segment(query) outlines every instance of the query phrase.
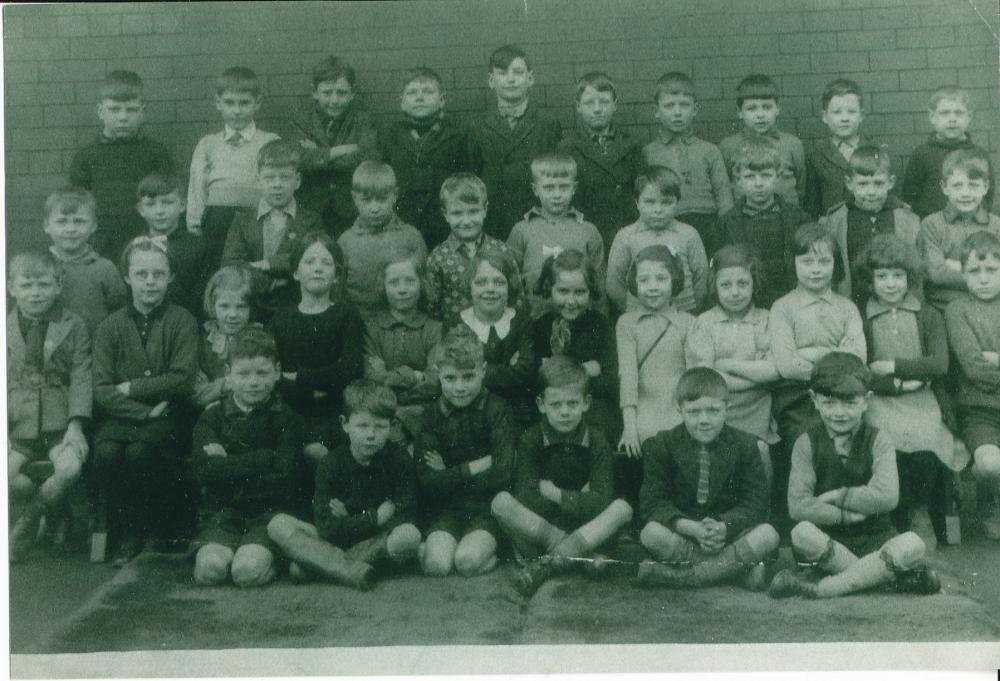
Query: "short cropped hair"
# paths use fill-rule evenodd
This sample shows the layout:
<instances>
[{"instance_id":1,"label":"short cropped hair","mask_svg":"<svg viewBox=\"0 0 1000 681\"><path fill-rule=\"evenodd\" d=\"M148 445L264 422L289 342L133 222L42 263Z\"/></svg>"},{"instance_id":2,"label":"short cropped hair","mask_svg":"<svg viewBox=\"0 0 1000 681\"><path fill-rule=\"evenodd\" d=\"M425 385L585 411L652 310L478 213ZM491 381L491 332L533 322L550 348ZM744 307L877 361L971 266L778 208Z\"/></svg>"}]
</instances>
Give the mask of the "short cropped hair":
<instances>
[{"instance_id":1,"label":"short cropped hair","mask_svg":"<svg viewBox=\"0 0 1000 681\"><path fill-rule=\"evenodd\" d=\"M302 150L298 144L285 140L277 139L264 144L260 149L257 155L257 166L258 172L266 167L279 168L292 167L298 169L302 160Z\"/></svg>"},{"instance_id":2,"label":"short cropped hair","mask_svg":"<svg viewBox=\"0 0 1000 681\"><path fill-rule=\"evenodd\" d=\"M683 268L678 258L667 245L657 244L643 248L639 251L629 268L627 275L627 286L632 295L638 295L637 286L637 275L638 265L642 262L659 262L665 265L671 278L671 298L675 297L683 291L685 283Z\"/></svg>"},{"instance_id":3,"label":"short cropped hair","mask_svg":"<svg viewBox=\"0 0 1000 681\"><path fill-rule=\"evenodd\" d=\"M529 71L532 68L527 55L523 49L514 45L507 44L498 48L491 53L489 60L489 66L490 70L497 69L506 71L514 60L519 58L523 60Z\"/></svg>"},{"instance_id":4,"label":"short cropped hair","mask_svg":"<svg viewBox=\"0 0 1000 681\"><path fill-rule=\"evenodd\" d=\"M894 234L875 235L863 252L856 268L858 285L863 293L862 299L866 299L873 294L873 280L875 269L901 269L906 272L908 289L912 291L918 291L924 275L924 264L915 247Z\"/></svg>"},{"instance_id":5,"label":"short cropped hair","mask_svg":"<svg viewBox=\"0 0 1000 681\"><path fill-rule=\"evenodd\" d=\"M356 73L355 68L341 58L331 55L323 59L314 66L312 74L312 78L313 88L315 89L323 82L337 81L343 78L353 88L356 82Z\"/></svg>"},{"instance_id":6,"label":"short cropped hair","mask_svg":"<svg viewBox=\"0 0 1000 681\"><path fill-rule=\"evenodd\" d=\"M737 107L741 109L745 101L753 99L764 100L770 99L777 102L779 97L779 89L777 84L773 79L766 75L762 74L752 74L745 77L738 85L736 89L737 99Z\"/></svg>"},{"instance_id":7,"label":"short cropped hair","mask_svg":"<svg viewBox=\"0 0 1000 681\"><path fill-rule=\"evenodd\" d=\"M99 90L99 101L111 100L118 102L123 102L143 99L143 81L137 73L127 70L113 70L106 77Z\"/></svg>"},{"instance_id":8,"label":"short cropped hair","mask_svg":"<svg viewBox=\"0 0 1000 681\"><path fill-rule=\"evenodd\" d=\"M14 255L7 267L8 282L12 283L17 276L32 277L38 277L52 274L58 283L62 281L63 273L62 265L46 250L31 250Z\"/></svg>"},{"instance_id":9,"label":"short cropped hair","mask_svg":"<svg viewBox=\"0 0 1000 681\"><path fill-rule=\"evenodd\" d=\"M536 294L546 299L551 298L551 293L559 272L568 272L579 271L583 273L585 283L590 293L592 299L597 295L598 287L597 273L590 259L578 249L570 248L548 257L544 260L535 290Z\"/></svg>"},{"instance_id":10,"label":"short cropped hair","mask_svg":"<svg viewBox=\"0 0 1000 681\"><path fill-rule=\"evenodd\" d=\"M843 267L839 253L836 237L831 230L822 225L815 223L807 223L800 226L795 233L792 240L792 267L794 271L794 258L804 255L814 251L820 244L827 244L834 261L834 267L832 280L834 285L838 284L844 277Z\"/></svg>"},{"instance_id":11,"label":"short cropped hair","mask_svg":"<svg viewBox=\"0 0 1000 681\"><path fill-rule=\"evenodd\" d=\"M162 254L166 259L168 266L168 270L172 273L176 271L174 257L163 241L145 236L140 236L133 239L124 247L119 260L119 269L123 277L128 275L132 254L136 252L150 252Z\"/></svg>"},{"instance_id":12,"label":"short cropped hair","mask_svg":"<svg viewBox=\"0 0 1000 681\"><path fill-rule=\"evenodd\" d=\"M335 279L338 283L345 281L345 257L343 251L335 239L324 231L315 230L307 233L297 240L291 251L290 258L290 268L293 273L297 270L306 251L315 244L321 244L330 254L334 260L335 270Z\"/></svg>"},{"instance_id":13,"label":"short cropped hair","mask_svg":"<svg viewBox=\"0 0 1000 681\"><path fill-rule=\"evenodd\" d=\"M762 281L759 275L761 266L759 260L752 250L743 244L729 244L719 249L713 256L709 264L708 297L709 307L719 304L717 288L716 284L719 272L725 269L737 267L746 269L750 274L752 282L751 304L760 305L761 286L758 284Z\"/></svg>"},{"instance_id":14,"label":"short cropped hair","mask_svg":"<svg viewBox=\"0 0 1000 681\"><path fill-rule=\"evenodd\" d=\"M260 82L256 73L248 67L236 66L225 69L216 81L216 94L221 95L226 92L243 93L249 93L255 98L260 96L261 92Z\"/></svg>"},{"instance_id":15,"label":"short cropped hair","mask_svg":"<svg viewBox=\"0 0 1000 681\"><path fill-rule=\"evenodd\" d=\"M140 182L137 187L136 195L138 200L146 198L154 198L171 194L176 193L182 200L186 200L186 188L181 182L180 178L172 174L163 174L156 173L145 176Z\"/></svg>"},{"instance_id":16,"label":"short cropped hair","mask_svg":"<svg viewBox=\"0 0 1000 681\"><path fill-rule=\"evenodd\" d=\"M728 387L724 378L719 372L712 368L703 366L687 369L679 379L675 391L675 398L678 405L682 405L688 402L693 402L705 397L716 399L726 400L729 394Z\"/></svg>"},{"instance_id":17,"label":"short cropped hair","mask_svg":"<svg viewBox=\"0 0 1000 681\"><path fill-rule=\"evenodd\" d=\"M520 271L515 260L509 252L494 248L487 247L479 252L474 256L467 272L466 281L466 291L471 290L471 285L476 276L481 264L486 263L498 271L506 278L508 287L508 307L516 307L521 295L521 280Z\"/></svg>"},{"instance_id":18,"label":"short cropped hair","mask_svg":"<svg viewBox=\"0 0 1000 681\"><path fill-rule=\"evenodd\" d=\"M439 74L431 68L424 66L417 66L407 71L404 75L404 79L402 83L403 90L410 84L417 81L422 82L432 82L436 85L438 89L443 91L444 88L443 81Z\"/></svg>"},{"instance_id":19,"label":"short cropped hair","mask_svg":"<svg viewBox=\"0 0 1000 681\"><path fill-rule=\"evenodd\" d=\"M368 413L377 418L390 419L395 418L398 404L397 398L392 389L368 379L359 379L352 382L344 389L343 398L344 419L349 420L354 414Z\"/></svg>"},{"instance_id":20,"label":"short cropped hair","mask_svg":"<svg viewBox=\"0 0 1000 681\"><path fill-rule=\"evenodd\" d=\"M892 175L892 159L886 146L862 145L855 150L849 162L852 175L868 177L881 173Z\"/></svg>"},{"instance_id":21,"label":"short cropped hair","mask_svg":"<svg viewBox=\"0 0 1000 681\"><path fill-rule=\"evenodd\" d=\"M441 341L434 347L429 357L429 364L439 370L445 367L450 367L462 370L481 369L484 363L484 346L470 329L461 324L449 331Z\"/></svg>"},{"instance_id":22,"label":"short cropped hair","mask_svg":"<svg viewBox=\"0 0 1000 681\"><path fill-rule=\"evenodd\" d=\"M970 235L964 239L961 248L961 262L964 269L974 252L978 260L983 260L991 256L1000 260L1000 238L993 234L984 230L980 230Z\"/></svg>"},{"instance_id":23,"label":"short cropped hair","mask_svg":"<svg viewBox=\"0 0 1000 681\"><path fill-rule=\"evenodd\" d=\"M813 368L810 387L813 392L821 395L843 399L850 399L867 395L870 390L872 379L871 373L864 361L854 354L841 351L832 351L817 361Z\"/></svg>"},{"instance_id":24,"label":"short cropped hair","mask_svg":"<svg viewBox=\"0 0 1000 681\"><path fill-rule=\"evenodd\" d=\"M249 359L264 358L275 364L279 363L279 357L275 339L269 332L259 327L247 327L238 332L230 341L227 353L227 364L231 365L238 359Z\"/></svg>"},{"instance_id":25,"label":"short cropped hair","mask_svg":"<svg viewBox=\"0 0 1000 681\"><path fill-rule=\"evenodd\" d=\"M673 71L662 75L658 80L655 87L654 98L654 103L659 104L660 98L667 95L683 95L696 99L694 82L690 77L681 72Z\"/></svg>"},{"instance_id":26,"label":"short cropped hair","mask_svg":"<svg viewBox=\"0 0 1000 681\"><path fill-rule=\"evenodd\" d=\"M234 292L241 296L245 304L252 305L254 290L254 278L251 269L245 265L227 265L215 272L208 281L203 297L203 309L207 319L215 319L214 307L219 293L224 292Z\"/></svg>"},{"instance_id":27,"label":"short cropped hair","mask_svg":"<svg viewBox=\"0 0 1000 681\"><path fill-rule=\"evenodd\" d=\"M930 98L928 107L929 111L935 111L941 102L947 100L953 100L958 101L964 105L969 111L972 111L971 97L968 91L964 89L952 86L943 86L936 89L932 94Z\"/></svg>"},{"instance_id":28,"label":"short cropped hair","mask_svg":"<svg viewBox=\"0 0 1000 681\"><path fill-rule=\"evenodd\" d=\"M843 78L839 78L828 83L822 95L822 109L826 110L831 100L836 96L855 95L858 99L859 105L863 105L863 93L860 85L854 80Z\"/></svg>"},{"instance_id":29,"label":"short cropped hair","mask_svg":"<svg viewBox=\"0 0 1000 681\"><path fill-rule=\"evenodd\" d=\"M75 186L66 186L52 192L47 198L44 205L44 219L46 220L57 211L62 215L74 213L82 209L89 211L92 217L96 218L96 204L93 194L86 189Z\"/></svg>"},{"instance_id":30,"label":"short cropped hair","mask_svg":"<svg viewBox=\"0 0 1000 681\"><path fill-rule=\"evenodd\" d=\"M563 152L547 152L534 157L530 164L533 181L537 181L542 178L576 178L578 168L575 160L570 154Z\"/></svg>"},{"instance_id":31,"label":"short cropped hair","mask_svg":"<svg viewBox=\"0 0 1000 681\"><path fill-rule=\"evenodd\" d=\"M371 196L384 197L397 191L397 178L391 166L385 162L373 160L367 160L360 163L353 173L351 190L367 197Z\"/></svg>"},{"instance_id":32,"label":"short cropped hair","mask_svg":"<svg viewBox=\"0 0 1000 681\"><path fill-rule=\"evenodd\" d=\"M745 169L757 172L768 169L780 171L781 165L781 156L776 146L770 142L765 140L746 142L741 146L733 165L734 172L736 176Z\"/></svg>"},{"instance_id":33,"label":"short cropped hair","mask_svg":"<svg viewBox=\"0 0 1000 681\"><path fill-rule=\"evenodd\" d=\"M448 202L455 201L466 204L487 204L487 188L484 182L475 174L468 172L458 172L447 177L442 184L439 195L442 206L446 207Z\"/></svg>"},{"instance_id":34,"label":"short cropped hair","mask_svg":"<svg viewBox=\"0 0 1000 681\"><path fill-rule=\"evenodd\" d=\"M538 372L538 386L541 393L547 388L561 388L570 386L579 385L585 396L589 391L589 376L579 362L566 355L556 355L544 361Z\"/></svg>"},{"instance_id":35,"label":"short cropped hair","mask_svg":"<svg viewBox=\"0 0 1000 681\"><path fill-rule=\"evenodd\" d=\"M942 162L941 171L942 181L946 181L952 173L957 170L965 173L970 180L984 180L988 185L991 180L991 167L989 159L985 152L977 148L965 148L952 151L945 156Z\"/></svg>"},{"instance_id":36,"label":"short cropped hair","mask_svg":"<svg viewBox=\"0 0 1000 681\"><path fill-rule=\"evenodd\" d=\"M675 171L664 166L649 166L635 178L635 193L636 197L642 194L646 187L652 185L664 196L671 196L679 201L681 197L681 179Z\"/></svg>"},{"instance_id":37,"label":"short cropped hair","mask_svg":"<svg viewBox=\"0 0 1000 681\"><path fill-rule=\"evenodd\" d=\"M603 92L610 93L615 101L618 99L616 87L610 76L603 72L597 71L592 71L581 76L577 83L576 96L576 100L579 101L585 89L589 87L598 92Z\"/></svg>"}]
</instances>

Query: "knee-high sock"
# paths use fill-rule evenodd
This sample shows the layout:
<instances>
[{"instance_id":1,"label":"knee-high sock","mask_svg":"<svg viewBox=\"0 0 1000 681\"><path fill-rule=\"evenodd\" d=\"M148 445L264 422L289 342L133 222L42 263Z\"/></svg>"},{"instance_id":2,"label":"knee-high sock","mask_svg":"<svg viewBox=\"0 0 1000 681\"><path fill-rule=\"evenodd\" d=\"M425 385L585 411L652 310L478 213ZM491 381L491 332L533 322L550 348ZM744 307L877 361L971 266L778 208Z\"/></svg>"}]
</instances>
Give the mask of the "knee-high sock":
<instances>
[{"instance_id":1,"label":"knee-high sock","mask_svg":"<svg viewBox=\"0 0 1000 681\"><path fill-rule=\"evenodd\" d=\"M567 537L566 533L553 525L537 514L521 504L517 503L510 508L508 512L496 516L498 520L505 530L518 539L544 548L545 552L550 552Z\"/></svg>"}]
</instances>

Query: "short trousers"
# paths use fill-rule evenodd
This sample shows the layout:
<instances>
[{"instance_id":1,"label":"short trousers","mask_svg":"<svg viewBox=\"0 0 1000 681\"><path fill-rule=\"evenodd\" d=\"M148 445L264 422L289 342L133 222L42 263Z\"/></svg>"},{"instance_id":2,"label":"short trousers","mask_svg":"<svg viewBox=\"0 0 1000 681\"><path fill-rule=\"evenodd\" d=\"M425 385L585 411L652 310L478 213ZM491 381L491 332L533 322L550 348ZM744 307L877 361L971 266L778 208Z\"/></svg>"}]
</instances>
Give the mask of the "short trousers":
<instances>
[{"instance_id":1,"label":"short trousers","mask_svg":"<svg viewBox=\"0 0 1000 681\"><path fill-rule=\"evenodd\" d=\"M974 454L975 450L981 446L988 445L1000 446L1000 410L993 409L988 407L968 407L964 406L959 408L959 419L963 439L970 454Z\"/></svg>"},{"instance_id":2,"label":"short trousers","mask_svg":"<svg viewBox=\"0 0 1000 681\"><path fill-rule=\"evenodd\" d=\"M268 523L278 513L274 512L265 512L246 518L229 509L199 512L198 523L194 543L200 547L209 544L219 544L234 551L240 547L253 544L262 546L277 554L279 549L270 539L267 532Z\"/></svg>"},{"instance_id":3,"label":"short trousers","mask_svg":"<svg viewBox=\"0 0 1000 681\"><path fill-rule=\"evenodd\" d=\"M61 443L66 431L47 431L40 434L39 437L32 439L22 439L20 438L12 440L12 450L16 451L24 455L28 462L38 462L50 460L50 453L53 447Z\"/></svg>"},{"instance_id":4,"label":"short trousers","mask_svg":"<svg viewBox=\"0 0 1000 681\"><path fill-rule=\"evenodd\" d=\"M882 531L871 534L862 534L842 536L830 535L834 540L842 545L859 558L874 552L879 551L885 543L898 534L894 528L890 525Z\"/></svg>"},{"instance_id":5,"label":"short trousers","mask_svg":"<svg viewBox=\"0 0 1000 681\"><path fill-rule=\"evenodd\" d=\"M447 532L458 542L465 536L477 530L485 530L498 540L501 536L499 524L489 511L470 513L452 510L446 510L431 517L425 536L430 536L432 532L440 531Z\"/></svg>"}]
</instances>

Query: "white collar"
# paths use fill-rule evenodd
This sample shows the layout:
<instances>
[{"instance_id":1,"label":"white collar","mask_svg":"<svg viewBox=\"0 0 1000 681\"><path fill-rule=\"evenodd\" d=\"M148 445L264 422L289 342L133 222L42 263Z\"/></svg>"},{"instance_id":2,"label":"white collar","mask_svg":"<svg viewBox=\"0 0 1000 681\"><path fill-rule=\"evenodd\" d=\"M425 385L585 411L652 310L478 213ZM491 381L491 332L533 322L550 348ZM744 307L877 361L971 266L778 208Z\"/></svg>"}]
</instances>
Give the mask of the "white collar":
<instances>
[{"instance_id":1,"label":"white collar","mask_svg":"<svg viewBox=\"0 0 1000 681\"><path fill-rule=\"evenodd\" d=\"M499 338L503 339L509 334L510 330L511 322L516 313L514 309L510 307L506 308L499 320L492 324L490 324L480 321L475 315L472 308L470 307L465 309L460 313L460 317L465 324L472 330L480 341L485 344L488 340L489 336L490 328L495 328Z\"/></svg>"},{"instance_id":2,"label":"white collar","mask_svg":"<svg viewBox=\"0 0 1000 681\"><path fill-rule=\"evenodd\" d=\"M228 141L236 135L242 137L244 141L251 141L256 132L256 127L255 122L250 122L246 127L238 131L227 125L224 126L223 137L224 141Z\"/></svg>"},{"instance_id":3,"label":"white collar","mask_svg":"<svg viewBox=\"0 0 1000 681\"><path fill-rule=\"evenodd\" d=\"M293 219L296 217L297 205L295 198L293 198L289 204L282 208L276 208L271 206L263 197L258 204L257 219L259 219L273 212L285 213Z\"/></svg>"}]
</instances>

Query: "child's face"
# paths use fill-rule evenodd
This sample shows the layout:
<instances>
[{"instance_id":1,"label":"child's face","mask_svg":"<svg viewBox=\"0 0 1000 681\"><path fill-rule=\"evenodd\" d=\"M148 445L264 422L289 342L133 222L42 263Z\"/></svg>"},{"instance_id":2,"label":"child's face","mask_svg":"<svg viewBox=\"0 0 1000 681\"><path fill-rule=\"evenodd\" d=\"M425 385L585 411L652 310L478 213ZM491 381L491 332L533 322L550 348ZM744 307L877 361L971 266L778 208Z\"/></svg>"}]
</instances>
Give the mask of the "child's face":
<instances>
[{"instance_id":1,"label":"child's face","mask_svg":"<svg viewBox=\"0 0 1000 681\"><path fill-rule=\"evenodd\" d=\"M252 123L261 105L261 98L247 92L236 92L227 90L215 96L215 106L222 116L224 123L233 130L242 130Z\"/></svg>"},{"instance_id":2,"label":"child's face","mask_svg":"<svg viewBox=\"0 0 1000 681\"><path fill-rule=\"evenodd\" d=\"M440 86L436 81L428 79L417 79L409 83L404 87L401 97L401 110L407 116L416 120L427 120L437 117L444 108L445 98Z\"/></svg>"},{"instance_id":3,"label":"child's face","mask_svg":"<svg viewBox=\"0 0 1000 681\"><path fill-rule=\"evenodd\" d=\"M180 216L186 209L186 200L176 192L156 196L145 196L139 199L137 206L137 211L146 223L149 229L154 235L169 234L178 226Z\"/></svg>"},{"instance_id":4,"label":"child's face","mask_svg":"<svg viewBox=\"0 0 1000 681\"><path fill-rule=\"evenodd\" d=\"M716 276L716 291L720 305L725 312L732 314L741 314L747 310L751 304L753 289L753 280L750 271L743 266L722 268Z\"/></svg>"},{"instance_id":5,"label":"child's face","mask_svg":"<svg viewBox=\"0 0 1000 681\"><path fill-rule=\"evenodd\" d=\"M416 309L420 296L420 281L413 263L409 262L390 263L385 270L385 293L390 309L402 312L410 311Z\"/></svg>"},{"instance_id":6,"label":"child's face","mask_svg":"<svg viewBox=\"0 0 1000 681\"><path fill-rule=\"evenodd\" d=\"M109 99L103 99L97 109L98 116L103 125L103 135L109 139L116 140L132 139L137 133L143 121L144 105L140 99L121 101Z\"/></svg>"},{"instance_id":7,"label":"child's face","mask_svg":"<svg viewBox=\"0 0 1000 681\"><path fill-rule=\"evenodd\" d=\"M609 126L617 108L617 101L613 93L609 91L601 91L587 85L579 96L576 107L577 113L583 123L590 131L605 131Z\"/></svg>"},{"instance_id":8,"label":"child's face","mask_svg":"<svg viewBox=\"0 0 1000 681\"><path fill-rule=\"evenodd\" d=\"M687 94L662 94L654 107L654 117L661 129L665 129L674 134L686 133L690 129L697 111L697 104L694 98Z\"/></svg>"},{"instance_id":9,"label":"child's face","mask_svg":"<svg viewBox=\"0 0 1000 681\"><path fill-rule=\"evenodd\" d=\"M666 229L672 224L677 206L677 197L663 193L654 185L650 183L643 188L636 201L640 218L647 228L655 230Z\"/></svg>"},{"instance_id":10,"label":"child's face","mask_svg":"<svg viewBox=\"0 0 1000 681\"><path fill-rule=\"evenodd\" d=\"M537 398L538 409L546 418L549 424L556 432L565 434L573 432L580 424L591 403L590 395L584 393L583 385L569 385L560 387L546 387L542 395Z\"/></svg>"},{"instance_id":11,"label":"child's face","mask_svg":"<svg viewBox=\"0 0 1000 681\"><path fill-rule=\"evenodd\" d=\"M352 197L362 224L369 228L380 228L386 225L392 218L397 198L397 194L394 190L384 194L375 194L352 191Z\"/></svg>"},{"instance_id":12,"label":"child's face","mask_svg":"<svg viewBox=\"0 0 1000 681\"><path fill-rule=\"evenodd\" d=\"M78 254L86 250L89 239L96 229L96 221L92 210L82 206L71 212L63 212L59 206L55 206L53 211L48 215L43 226L44 232L49 236L58 252L63 255L69 256Z\"/></svg>"},{"instance_id":13,"label":"child's face","mask_svg":"<svg viewBox=\"0 0 1000 681\"><path fill-rule=\"evenodd\" d=\"M342 77L336 80L320 82L313 91L312 96L318 107L326 117L336 118L342 115L350 105L354 98L353 86L344 78Z\"/></svg>"},{"instance_id":14,"label":"child's face","mask_svg":"<svg viewBox=\"0 0 1000 681\"><path fill-rule=\"evenodd\" d=\"M811 250L804 254L795 256L795 269L798 282L805 290L817 294L822 294L830 289L834 267L834 255L828 243L816 243Z\"/></svg>"},{"instance_id":15,"label":"child's face","mask_svg":"<svg viewBox=\"0 0 1000 681\"><path fill-rule=\"evenodd\" d=\"M470 284L470 291L472 306L477 317L484 319L498 318L503 312L507 305L509 292L507 279L503 273L487 262L481 262Z\"/></svg>"},{"instance_id":16,"label":"child's face","mask_svg":"<svg viewBox=\"0 0 1000 681\"><path fill-rule=\"evenodd\" d=\"M859 98L856 94L833 95L822 114L822 120L828 127L833 137L844 140L849 140L857 136L859 127L863 119L863 115Z\"/></svg>"},{"instance_id":17,"label":"child's face","mask_svg":"<svg viewBox=\"0 0 1000 681\"><path fill-rule=\"evenodd\" d=\"M291 203L295 192L299 188L301 181L301 176L298 170L292 166L263 166L258 170L257 182L263 198L272 208L283 208Z\"/></svg>"},{"instance_id":18,"label":"child's face","mask_svg":"<svg viewBox=\"0 0 1000 681\"><path fill-rule=\"evenodd\" d=\"M564 215L569 208L576 189L575 177L565 177L535 176L532 186L533 192L539 200L542 211L545 215L555 217Z\"/></svg>"},{"instance_id":19,"label":"child's face","mask_svg":"<svg viewBox=\"0 0 1000 681\"><path fill-rule=\"evenodd\" d=\"M280 368L276 362L266 357L235 358L227 367L227 382L233 393L235 399L244 406L252 407L260 405L267 401L280 376Z\"/></svg>"},{"instance_id":20,"label":"child's face","mask_svg":"<svg viewBox=\"0 0 1000 681\"><path fill-rule=\"evenodd\" d=\"M341 417L342 427L350 442L351 456L360 464L367 467L375 457L385 446L391 432L391 419L378 416L366 411L352 413L349 418Z\"/></svg>"},{"instance_id":21,"label":"child's face","mask_svg":"<svg viewBox=\"0 0 1000 681\"><path fill-rule=\"evenodd\" d=\"M509 104L518 104L526 99L529 91L534 83L533 73L522 58L518 57L511 61L507 69L493 68L488 76L488 85L497 95L498 99Z\"/></svg>"},{"instance_id":22,"label":"child's face","mask_svg":"<svg viewBox=\"0 0 1000 681\"><path fill-rule=\"evenodd\" d=\"M458 408L464 408L473 402L480 393L485 375L485 363L479 367L475 368L465 367L461 368L450 365L439 365L438 372L443 397L451 405Z\"/></svg>"},{"instance_id":23,"label":"child's face","mask_svg":"<svg viewBox=\"0 0 1000 681\"><path fill-rule=\"evenodd\" d=\"M941 183L941 188L949 203L954 209L963 214L975 213L979 208L988 190L988 184L985 179L974 179L969 177L966 172L960 169L955 169Z\"/></svg>"},{"instance_id":24,"label":"child's face","mask_svg":"<svg viewBox=\"0 0 1000 681\"><path fill-rule=\"evenodd\" d=\"M766 134L774 128L780 109L775 99L770 98L766 99L745 99L737 112L737 118L742 122L746 129L751 130L759 134Z\"/></svg>"},{"instance_id":25,"label":"child's face","mask_svg":"<svg viewBox=\"0 0 1000 681\"><path fill-rule=\"evenodd\" d=\"M752 206L762 207L768 205L773 199L778 174L776 169L772 168L753 169L746 167L741 167L737 175L737 184L747 198L748 203Z\"/></svg>"},{"instance_id":26,"label":"child's face","mask_svg":"<svg viewBox=\"0 0 1000 681\"><path fill-rule=\"evenodd\" d=\"M17 307L21 314L30 318L37 318L44 314L51 308L61 291L61 285L53 271L30 274L19 273L10 280L9 294L16 302Z\"/></svg>"},{"instance_id":27,"label":"child's face","mask_svg":"<svg viewBox=\"0 0 1000 681\"><path fill-rule=\"evenodd\" d=\"M935 108L929 111L929 120L939 138L949 140L960 140L965 136L972 118L972 114L968 107L959 99L940 99Z\"/></svg>"},{"instance_id":28,"label":"child's face","mask_svg":"<svg viewBox=\"0 0 1000 681\"><path fill-rule=\"evenodd\" d=\"M130 256L128 271L125 279L131 290L134 307L140 311L147 312L154 308L162 302L166 294L168 286L172 278L166 253L157 251L133 251Z\"/></svg>"},{"instance_id":29,"label":"child's face","mask_svg":"<svg viewBox=\"0 0 1000 681\"><path fill-rule=\"evenodd\" d=\"M963 266L963 275L970 293L979 300L990 301L996 299L1000 292L1000 260L996 255L990 254L983 258L973 250Z\"/></svg>"},{"instance_id":30,"label":"child's face","mask_svg":"<svg viewBox=\"0 0 1000 681\"><path fill-rule=\"evenodd\" d=\"M895 177L885 172L878 172L873 175L861 175L853 172L846 181L846 186L853 196L856 205L860 208L867 211L880 211L884 206L890 192L893 188L895 183Z\"/></svg>"},{"instance_id":31,"label":"child's face","mask_svg":"<svg viewBox=\"0 0 1000 681\"><path fill-rule=\"evenodd\" d=\"M585 273L581 270L556 270L556 274L551 291L551 302L560 317L569 321L575 320L588 309L590 301L590 293L586 280Z\"/></svg>"},{"instance_id":32,"label":"child's face","mask_svg":"<svg viewBox=\"0 0 1000 681\"><path fill-rule=\"evenodd\" d=\"M333 256L322 243L317 242L308 247L304 253L298 266L293 274L293 278L298 281L302 290L317 296L328 295L334 284L336 273L336 264Z\"/></svg>"},{"instance_id":33,"label":"child's face","mask_svg":"<svg viewBox=\"0 0 1000 681\"><path fill-rule=\"evenodd\" d=\"M811 391L813 402L821 419L829 432L835 435L843 435L852 433L859 427L868 405L868 399L871 393L850 398L844 398L818 394Z\"/></svg>"},{"instance_id":34,"label":"child's face","mask_svg":"<svg viewBox=\"0 0 1000 681\"><path fill-rule=\"evenodd\" d=\"M474 242L480 237L487 212L486 202L478 203L468 203L456 200L446 200L443 209L444 216L451 229L452 234L461 242Z\"/></svg>"},{"instance_id":35,"label":"child's face","mask_svg":"<svg viewBox=\"0 0 1000 681\"><path fill-rule=\"evenodd\" d=\"M672 277L666 264L658 261L643 260L636 265L636 283L637 297L641 305L648 310L661 310L670 304L672 295Z\"/></svg>"},{"instance_id":36,"label":"child's face","mask_svg":"<svg viewBox=\"0 0 1000 681\"><path fill-rule=\"evenodd\" d=\"M248 324L250 316L250 306L244 294L239 291L232 291L222 290L216 292L213 307L213 312L219 328L223 333L229 336L235 335Z\"/></svg>"},{"instance_id":37,"label":"child's face","mask_svg":"<svg viewBox=\"0 0 1000 681\"><path fill-rule=\"evenodd\" d=\"M724 426L727 414L727 404L724 399L706 396L702 396L696 400L679 403L679 409L686 428L693 439L702 444L709 444L716 439Z\"/></svg>"},{"instance_id":38,"label":"child's face","mask_svg":"<svg viewBox=\"0 0 1000 681\"><path fill-rule=\"evenodd\" d=\"M908 290L908 277L906 269L891 267L893 268L876 268L873 272L873 291L877 299L884 304L890 306L896 306L902 301Z\"/></svg>"}]
</instances>

